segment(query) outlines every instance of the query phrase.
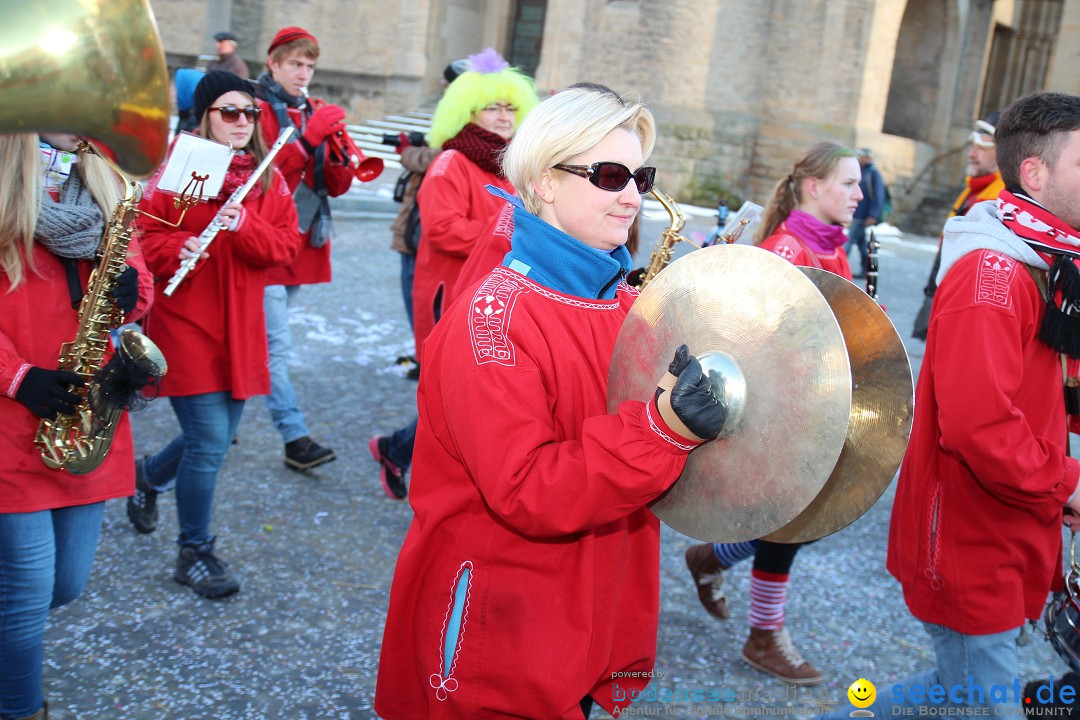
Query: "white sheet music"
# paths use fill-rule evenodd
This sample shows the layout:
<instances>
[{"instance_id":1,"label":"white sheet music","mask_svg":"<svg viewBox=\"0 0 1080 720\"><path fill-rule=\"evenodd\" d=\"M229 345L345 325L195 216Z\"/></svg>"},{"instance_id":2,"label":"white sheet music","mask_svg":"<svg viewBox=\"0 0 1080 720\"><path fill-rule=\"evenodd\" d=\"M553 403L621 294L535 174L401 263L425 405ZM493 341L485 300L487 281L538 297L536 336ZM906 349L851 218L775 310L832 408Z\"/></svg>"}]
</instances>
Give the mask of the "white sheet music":
<instances>
[{"instance_id":1,"label":"white sheet music","mask_svg":"<svg viewBox=\"0 0 1080 720\"><path fill-rule=\"evenodd\" d=\"M188 187L194 174L206 178L202 186L202 201L216 197L220 191L233 154L230 147L184 131L178 136L158 184L158 189L168 193L180 194Z\"/></svg>"}]
</instances>

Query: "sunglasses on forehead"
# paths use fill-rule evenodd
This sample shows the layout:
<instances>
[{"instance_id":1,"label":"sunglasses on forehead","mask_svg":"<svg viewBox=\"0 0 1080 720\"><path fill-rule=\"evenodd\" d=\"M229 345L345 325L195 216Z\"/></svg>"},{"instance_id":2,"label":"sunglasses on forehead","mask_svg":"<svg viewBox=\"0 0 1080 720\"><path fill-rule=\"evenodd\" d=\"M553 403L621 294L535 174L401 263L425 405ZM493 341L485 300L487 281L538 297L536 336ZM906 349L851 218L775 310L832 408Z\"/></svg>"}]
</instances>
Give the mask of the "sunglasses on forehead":
<instances>
[{"instance_id":1,"label":"sunglasses on forehead","mask_svg":"<svg viewBox=\"0 0 1080 720\"><path fill-rule=\"evenodd\" d=\"M249 122L253 123L257 121L261 113L261 109L253 106L241 109L231 105L217 107L211 107L207 111L218 111L223 121L231 124L237 122L241 114L245 115Z\"/></svg>"},{"instance_id":2,"label":"sunglasses on forehead","mask_svg":"<svg viewBox=\"0 0 1080 720\"><path fill-rule=\"evenodd\" d=\"M644 194L649 192L653 187L656 171L655 167L643 167L634 172L620 163L604 161L594 163L588 166L559 164L552 166L556 169L586 178L597 187L607 191L621 192L632 178L639 193Z\"/></svg>"}]
</instances>

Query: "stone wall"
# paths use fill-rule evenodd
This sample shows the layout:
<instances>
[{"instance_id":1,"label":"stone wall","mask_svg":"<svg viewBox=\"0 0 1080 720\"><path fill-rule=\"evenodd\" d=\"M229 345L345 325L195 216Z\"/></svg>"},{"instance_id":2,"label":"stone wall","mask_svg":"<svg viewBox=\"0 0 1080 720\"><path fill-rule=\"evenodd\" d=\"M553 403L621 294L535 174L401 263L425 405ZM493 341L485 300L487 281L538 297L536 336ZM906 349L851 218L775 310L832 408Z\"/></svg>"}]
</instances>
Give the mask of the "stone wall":
<instances>
[{"instance_id":1,"label":"stone wall","mask_svg":"<svg viewBox=\"0 0 1080 720\"><path fill-rule=\"evenodd\" d=\"M972 124L1003 77L1014 90L1045 76L1047 85L1077 93L1076 57L1080 54L1080 0L609 0L548 0L545 10L543 47L535 78L542 92L580 81L602 82L622 93L638 92L654 110L661 129L653 158L662 188L679 199L710 205L725 194L762 203L806 146L823 139L871 149L893 191L898 223L940 225L935 202L953 197L963 178L963 147ZM344 106L353 122L434 104L443 66L489 45L505 54L516 5L512 0L151 0L172 65L190 64L198 54L212 52L212 33L228 28L241 37L240 55L260 69L268 42L279 27L298 23L319 37L323 52L312 92ZM1040 68L1019 68L1015 44L1000 52L1003 67L990 67L991 47L1002 32L1012 32L1040 52ZM1053 3L1062 4L1059 33Z\"/></svg>"}]
</instances>

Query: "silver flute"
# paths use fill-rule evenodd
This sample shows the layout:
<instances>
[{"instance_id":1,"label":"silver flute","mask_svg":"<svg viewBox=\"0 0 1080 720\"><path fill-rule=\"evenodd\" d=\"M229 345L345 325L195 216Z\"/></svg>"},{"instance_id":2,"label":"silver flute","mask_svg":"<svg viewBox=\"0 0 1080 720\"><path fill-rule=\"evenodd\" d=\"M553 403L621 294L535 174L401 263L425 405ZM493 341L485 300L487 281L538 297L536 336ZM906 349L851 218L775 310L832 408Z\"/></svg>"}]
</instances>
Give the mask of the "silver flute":
<instances>
[{"instance_id":1,"label":"silver flute","mask_svg":"<svg viewBox=\"0 0 1080 720\"><path fill-rule=\"evenodd\" d=\"M217 215L203 231L197 239L199 248L187 259L182 261L178 269L171 278L163 292L165 296L171 297L179 285L195 266L202 255L213 241L219 232L229 227ZM241 203L280 150L288 140L295 129L291 126L283 129L280 133L274 144L262 161L243 185L236 189L224 205ZM256 127L255 132L261 131Z\"/></svg>"}]
</instances>

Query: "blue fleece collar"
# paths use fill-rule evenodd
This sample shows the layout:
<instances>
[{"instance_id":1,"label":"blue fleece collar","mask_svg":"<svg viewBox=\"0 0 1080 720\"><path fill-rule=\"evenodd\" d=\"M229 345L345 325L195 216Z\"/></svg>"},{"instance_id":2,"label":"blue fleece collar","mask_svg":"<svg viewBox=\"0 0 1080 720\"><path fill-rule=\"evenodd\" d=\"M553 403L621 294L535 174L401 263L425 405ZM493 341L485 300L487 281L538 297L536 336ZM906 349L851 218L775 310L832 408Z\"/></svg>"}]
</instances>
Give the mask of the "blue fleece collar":
<instances>
[{"instance_id":1,"label":"blue fleece collar","mask_svg":"<svg viewBox=\"0 0 1080 720\"><path fill-rule=\"evenodd\" d=\"M552 226L526 210L521 199L491 185L486 185L489 192L510 202L514 209L514 229L511 242L512 249L504 258L502 265L522 274L534 282L567 295L592 299L613 299L619 282L632 267L632 257L623 245L610 252L590 247Z\"/></svg>"}]
</instances>

